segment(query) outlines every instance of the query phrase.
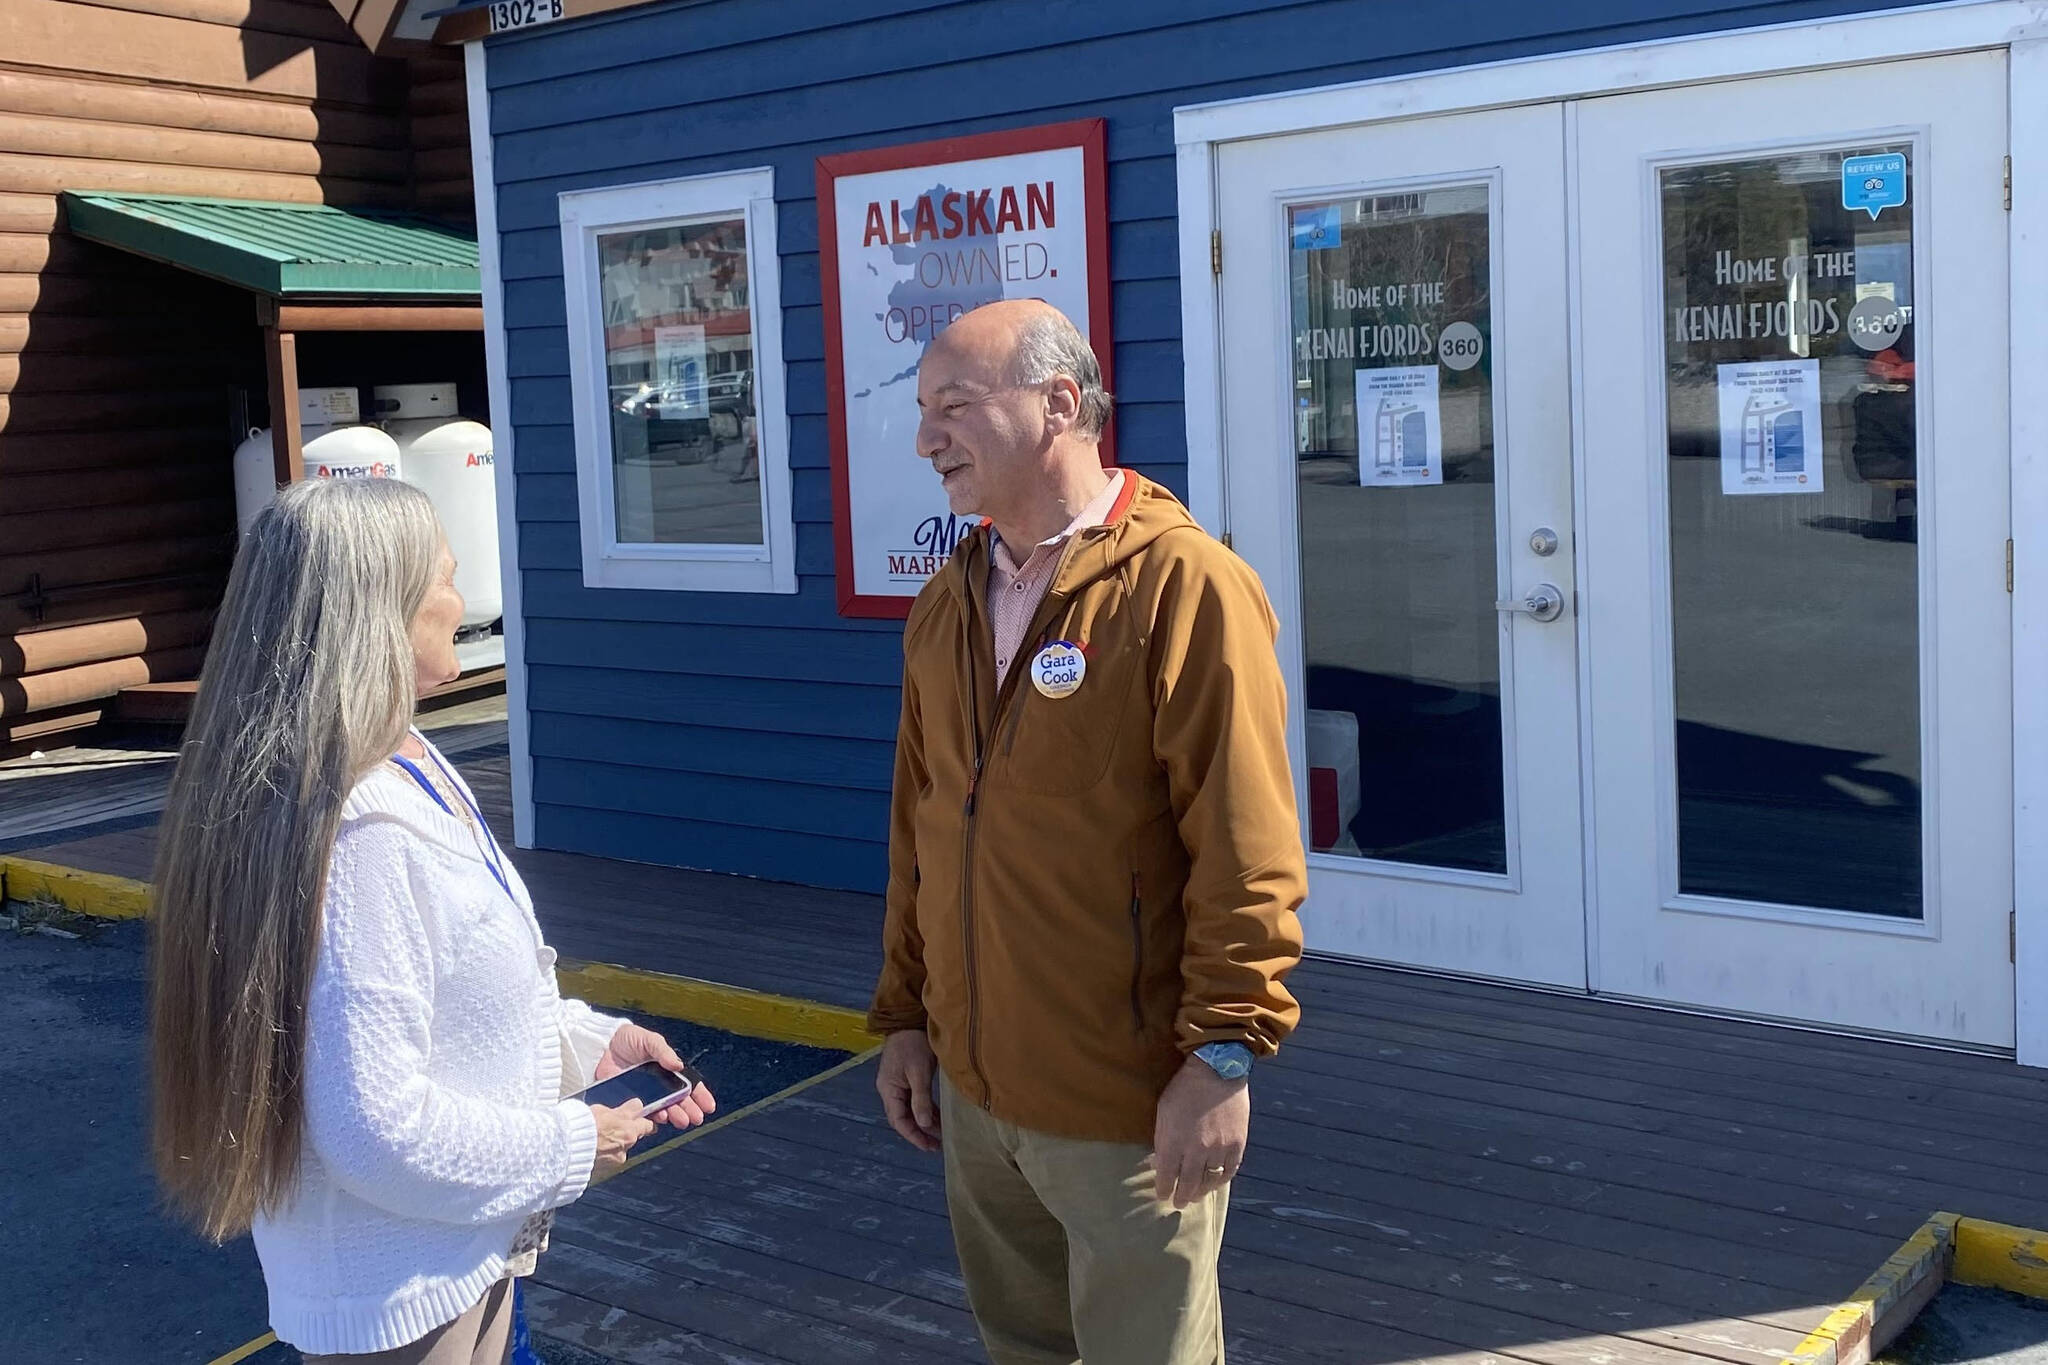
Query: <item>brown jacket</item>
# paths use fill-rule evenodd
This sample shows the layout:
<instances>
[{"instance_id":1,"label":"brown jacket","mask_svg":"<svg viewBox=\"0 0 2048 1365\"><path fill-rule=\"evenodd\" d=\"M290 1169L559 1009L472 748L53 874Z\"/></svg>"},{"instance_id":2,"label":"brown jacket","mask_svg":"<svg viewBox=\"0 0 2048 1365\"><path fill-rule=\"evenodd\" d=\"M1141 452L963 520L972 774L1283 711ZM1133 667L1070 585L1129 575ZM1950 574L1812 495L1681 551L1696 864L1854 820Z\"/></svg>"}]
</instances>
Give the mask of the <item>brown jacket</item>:
<instances>
[{"instance_id":1,"label":"brown jacket","mask_svg":"<svg viewBox=\"0 0 2048 1365\"><path fill-rule=\"evenodd\" d=\"M1230 1039L1271 1055L1300 1013L1281 980L1299 959L1306 871L1286 747L1284 685L1273 650L1278 624L1255 573L1198 527L1170 493L1134 475L1110 524L1073 535L1000 692L984 600L992 550L987 529L973 531L915 601L906 630L904 698L894 785L884 964L869 1022L877 1032L927 1028L941 1065L964 1095L1004 1120L1057 1135L1138 1143L1152 1141L1157 1098L1192 1049ZM1051 699L1033 687L1031 657L1055 640L1081 645L1086 670L1077 691Z\"/></svg>"}]
</instances>

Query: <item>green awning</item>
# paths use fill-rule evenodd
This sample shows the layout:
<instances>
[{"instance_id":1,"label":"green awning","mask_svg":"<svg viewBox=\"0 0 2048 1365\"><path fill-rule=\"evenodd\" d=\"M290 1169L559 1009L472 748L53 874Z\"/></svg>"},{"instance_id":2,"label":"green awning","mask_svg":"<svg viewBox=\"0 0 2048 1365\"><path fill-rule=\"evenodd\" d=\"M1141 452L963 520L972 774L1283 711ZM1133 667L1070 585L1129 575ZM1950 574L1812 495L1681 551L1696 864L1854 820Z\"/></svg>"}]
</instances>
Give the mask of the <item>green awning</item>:
<instances>
[{"instance_id":1,"label":"green awning","mask_svg":"<svg viewBox=\"0 0 2048 1365\"><path fill-rule=\"evenodd\" d=\"M454 298L474 303L481 289L478 247L474 235L419 216L330 206L157 195L69 192L63 195L68 226L74 234L278 299L325 297L393 299Z\"/></svg>"}]
</instances>

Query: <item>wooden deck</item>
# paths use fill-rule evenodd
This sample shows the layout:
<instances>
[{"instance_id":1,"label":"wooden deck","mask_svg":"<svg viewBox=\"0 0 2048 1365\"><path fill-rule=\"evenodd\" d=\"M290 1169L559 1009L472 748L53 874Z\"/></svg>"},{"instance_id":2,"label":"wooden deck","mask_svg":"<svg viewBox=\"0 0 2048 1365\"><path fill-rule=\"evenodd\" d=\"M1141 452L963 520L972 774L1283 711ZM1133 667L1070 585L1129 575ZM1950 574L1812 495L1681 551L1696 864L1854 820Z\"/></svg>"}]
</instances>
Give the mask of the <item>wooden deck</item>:
<instances>
[{"instance_id":1,"label":"wooden deck","mask_svg":"<svg viewBox=\"0 0 2048 1365\"><path fill-rule=\"evenodd\" d=\"M87 833L123 832L153 825L162 809L176 755L175 739L153 730L150 738L131 738L119 747L69 746L0 762L0 853L75 840ZM501 696L449 704L421 717L420 724L453 757L493 748L502 753L505 745L505 703ZM151 845L148 835L128 846L127 861ZM122 871L122 875L147 876L148 859L145 853L136 872ZM121 857L122 844L114 843L102 857Z\"/></svg>"},{"instance_id":2,"label":"wooden deck","mask_svg":"<svg viewBox=\"0 0 2048 1365\"><path fill-rule=\"evenodd\" d=\"M1253 1147L1236 1190L1223 1269L1234 1362L1526 1362L1530 1365L1771 1365L1935 1209L2048 1227L2048 1084L2004 1061L1315 961L1294 977L1306 1010L1302 1033L1256 1080ZM938 1165L900 1143L879 1121L869 1062L638 1168L564 1212L530 1299L536 1327L623 1362L963 1362L980 1358L950 1250ZM876 970L879 908L873 899L547 853L518 854L551 939L563 952L859 1005ZM147 864L148 831L133 829L31 855L133 875ZM505 810L505 758L485 748L462 763L497 820Z\"/></svg>"},{"instance_id":3,"label":"wooden deck","mask_svg":"<svg viewBox=\"0 0 2048 1365\"><path fill-rule=\"evenodd\" d=\"M1396 974L1314 965L1299 977L1309 1020L1296 1044L1259 1074L1254 1148L1236 1190L1224 1269L1232 1359L1243 1361L1503 1360L1558 1365L1683 1365L1683 1361L1775 1362L1932 1210L1943 1207L2037 1225L2048 1212L2048 1177L2032 1128L2045 1115L2041 1088L2010 1066ZM906 1148L879 1124L866 1066L628 1174L567 1213L535 1298L535 1317L550 1333L618 1353L624 1339L647 1343L635 1361L977 1359L954 1272L936 1163Z\"/></svg>"}]
</instances>

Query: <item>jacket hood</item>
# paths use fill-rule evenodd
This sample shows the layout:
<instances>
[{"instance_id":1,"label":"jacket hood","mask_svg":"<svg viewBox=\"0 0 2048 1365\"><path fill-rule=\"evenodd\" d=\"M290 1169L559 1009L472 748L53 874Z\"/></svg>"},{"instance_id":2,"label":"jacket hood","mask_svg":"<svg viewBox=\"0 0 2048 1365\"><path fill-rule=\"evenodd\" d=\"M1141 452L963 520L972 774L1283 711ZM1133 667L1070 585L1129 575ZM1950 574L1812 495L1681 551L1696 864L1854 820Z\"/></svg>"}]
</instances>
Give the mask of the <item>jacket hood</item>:
<instances>
[{"instance_id":1,"label":"jacket hood","mask_svg":"<svg viewBox=\"0 0 2048 1365\"><path fill-rule=\"evenodd\" d=\"M1077 532L1048 591L1063 596L1110 574L1164 536L1184 529L1205 534L1183 504L1167 489L1125 467L1125 484L1105 524ZM972 585L985 582L992 552L993 530L985 520L958 543L952 563L957 571L949 577L952 592L965 599Z\"/></svg>"}]
</instances>

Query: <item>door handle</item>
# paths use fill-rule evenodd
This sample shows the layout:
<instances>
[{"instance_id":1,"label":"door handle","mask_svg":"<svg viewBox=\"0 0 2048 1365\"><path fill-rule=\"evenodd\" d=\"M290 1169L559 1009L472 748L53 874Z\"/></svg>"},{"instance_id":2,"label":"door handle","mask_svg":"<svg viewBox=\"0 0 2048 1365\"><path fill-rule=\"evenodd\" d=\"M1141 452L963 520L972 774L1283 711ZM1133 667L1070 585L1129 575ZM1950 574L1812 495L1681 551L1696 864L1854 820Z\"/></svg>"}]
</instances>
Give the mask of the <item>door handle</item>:
<instances>
[{"instance_id":1,"label":"door handle","mask_svg":"<svg viewBox=\"0 0 2048 1365\"><path fill-rule=\"evenodd\" d=\"M1528 591L1524 598L1496 601L1496 609L1501 612L1525 614L1539 622L1551 622L1560 618L1564 612L1565 600L1559 588L1549 583L1540 583Z\"/></svg>"}]
</instances>

